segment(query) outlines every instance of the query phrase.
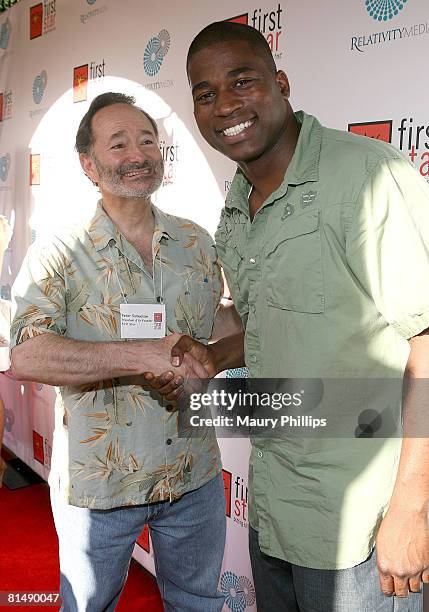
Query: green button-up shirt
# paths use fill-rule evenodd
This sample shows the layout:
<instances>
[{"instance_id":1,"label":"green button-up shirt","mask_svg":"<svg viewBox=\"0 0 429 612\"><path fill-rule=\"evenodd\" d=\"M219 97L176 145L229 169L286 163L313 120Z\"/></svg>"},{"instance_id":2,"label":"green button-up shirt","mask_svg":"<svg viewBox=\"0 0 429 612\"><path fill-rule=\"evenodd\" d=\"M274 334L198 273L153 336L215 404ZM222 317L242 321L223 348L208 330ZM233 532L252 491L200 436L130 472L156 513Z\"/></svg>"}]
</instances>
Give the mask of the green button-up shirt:
<instances>
[{"instance_id":1,"label":"green button-up shirt","mask_svg":"<svg viewBox=\"0 0 429 612\"><path fill-rule=\"evenodd\" d=\"M122 293L126 294L128 303L135 298L150 298L160 295L165 301L168 332L184 332L206 343L211 335L214 318L220 299L221 279L215 247L207 232L192 222L165 214L153 206L156 224L153 239L154 277L147 271L139 253L119 232L99 203L95 215L86 227L55 238L49 244L30 248L14 286L15 315L11 332L11 346L43 333L52 333L77 340L92 341L120 341L119 307ZM141 376L106 380L91 384L60 387L57 399L52 466L50 482L59 483L63 495L73 505L101 509L177 498L209 481L220 471L219 449L214 435L210 429L205 437L191 438L178 437L177 413L167 411L145 385Z\"/></svg>"},{"instance_id":2,"label":"green button-up shirt","mask_svg":"<svg viewBox=\"0 0 429 612\"><path fill-rule=\"evenodd\" d=\"M217 248L235 304L245 324L245 356L251 376L266 378L381 379L402 378L409 353L408 339L429 326L429 186L407 160L389 144L322 127L314 117L298 112L296 116L302 125L297 147L281 186L265 201L251 222L247 197L251 186L239 169L231 186L216 235ZM396 474L400 447L400 437L387 439L325 438L295 438L291 440L253 439L250 470L250 523L259 533L260 547L265 553L302 566L330 569L351 567L365 560L373 546L377 527L388 506ZM383 398L371 398L371 406L357 394L346 407L354 406L357 415L368 406L381 411ZM398 395L395 416L400 419L401 401Z\"/></svg>"}]
</instances>

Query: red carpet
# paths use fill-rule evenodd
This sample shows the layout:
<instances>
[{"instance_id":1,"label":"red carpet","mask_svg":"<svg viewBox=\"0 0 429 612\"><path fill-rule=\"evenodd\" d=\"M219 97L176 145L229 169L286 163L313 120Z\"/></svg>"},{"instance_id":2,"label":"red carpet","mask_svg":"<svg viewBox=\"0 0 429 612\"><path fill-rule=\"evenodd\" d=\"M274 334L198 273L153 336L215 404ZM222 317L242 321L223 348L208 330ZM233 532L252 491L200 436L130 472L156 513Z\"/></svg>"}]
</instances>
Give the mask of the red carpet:
<instances>
[{"instance_id":1,"label":"red carpet","mask_svg":"<svg viewBox=\"0 0 429 612\"><path fill-rule=\"evenodd\" d=\"M49 487L44 483L11 491L5 487L0 488L0 592L17 591L58 592L59 584L58 546L49 501ZM117 608L119 612L133 612L138 610L148 612L162 612L163 608L158 589L154 578L136 562L132 562L126 585ZM32 606L0 606L3 610L58 610L59 606L40 607Z\"/></svg>"}]
</instances>

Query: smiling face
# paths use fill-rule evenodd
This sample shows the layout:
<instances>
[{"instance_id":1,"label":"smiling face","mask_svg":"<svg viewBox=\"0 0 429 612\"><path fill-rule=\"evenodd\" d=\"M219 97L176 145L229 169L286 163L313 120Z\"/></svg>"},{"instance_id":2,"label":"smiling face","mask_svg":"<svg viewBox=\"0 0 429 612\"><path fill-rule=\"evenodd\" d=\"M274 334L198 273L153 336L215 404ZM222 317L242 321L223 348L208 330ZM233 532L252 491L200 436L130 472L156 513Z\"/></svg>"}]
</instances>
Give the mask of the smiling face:
<instances>
[{"instance_id":1,"label":"smiling face","mask_svg":"<svg viewBox=\"0 0 429 612\"><path fill-rule=\"evenodd\" d=\"M286 75L281 71L275 73L264 59L251 48L247 42L240 40L234 40L210 45L194 53L190 58L188 66L188 74L194 102L194 115L201 134L210 145L234 161L248 164L268 156L275 162L276 155L281 155L283 147L286 128L293 113L288 101L289 93L289 85Z\"/></svg>"},{"instance_id":2,"label":"smiling face","mask_svg":"<svg viewBox=\"0 0 429 612\"><path fill-rule=\"evenodd\" d=\"M127 104L114 104L98 110L92 120L93 143L90 154L80 154L81 164L87 176L99 186L101 193L126 198L147 198L159 188L163 178L163 162L157 139L150 121L139 109Z\"/></svg>"}]
</instances>

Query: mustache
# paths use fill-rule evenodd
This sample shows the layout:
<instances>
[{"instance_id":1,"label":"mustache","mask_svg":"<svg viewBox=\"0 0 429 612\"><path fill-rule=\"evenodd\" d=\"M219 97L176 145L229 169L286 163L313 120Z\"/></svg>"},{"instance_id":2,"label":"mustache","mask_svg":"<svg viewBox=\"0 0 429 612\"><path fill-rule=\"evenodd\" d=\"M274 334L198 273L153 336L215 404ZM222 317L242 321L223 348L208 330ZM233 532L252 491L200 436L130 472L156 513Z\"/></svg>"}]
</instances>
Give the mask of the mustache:
<instances>
[{"instance_id":1,"label":"mustache","mask_svg":"<svg viewBox=\"0 0 429 612\"><path fill-rule=\"evenodd\" d=\"M118 174L122 175L128 172L136 171L145 169L149 169L155 172L163 168L164 165L162 160L158 161L146 160L142 163L134 163L124 164L120 166L117 170Z\"/></svg>"}]
</instances>

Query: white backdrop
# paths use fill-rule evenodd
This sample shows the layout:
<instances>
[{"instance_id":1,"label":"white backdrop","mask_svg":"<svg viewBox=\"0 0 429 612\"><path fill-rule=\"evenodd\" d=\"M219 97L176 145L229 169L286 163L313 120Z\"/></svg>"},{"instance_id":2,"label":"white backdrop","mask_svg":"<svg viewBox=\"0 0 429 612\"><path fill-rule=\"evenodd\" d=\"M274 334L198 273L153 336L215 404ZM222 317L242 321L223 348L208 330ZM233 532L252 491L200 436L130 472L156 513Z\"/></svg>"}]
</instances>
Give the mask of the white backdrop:
<instances>
[{"instance_id":1,"label":"white backdrop","mask_svg":"<svg viewBox=\"0 0 429 612\"><path fill-rule=\"evenodd\" d=\"M192 0L153 2L134 0L22 0L0 17L0 213L7 215L15 229L5 260L1 279L2 295L6 297L30 242L67 222L79 220L90 214L98 194L81 172L73 147L77 126L93 97L104 91L121 91L135 95L138 103L157 119L161 127L161 146L166 164L164 186L157 197L157 203L163 210L194 219L213 233L234 169L233 164L208 147L196 130L184 67L187 48L194 35L211 21L237 18L261 30L268 39L279 68L286 70L291 83L291 100L294 107L315 114L326 125L389 140L411 158L428 181L429 177L429 128L427 62L429 47L429 6L426 0L293 0L283 1L219 0L215 3ZM255 610L253 585L247 552L247 462L249 449L247 440L221 440L228 519L228 538L220 585L227 596L225 609L238 612ZM50 469L54 389L43 385L21 384L2 374L0 378L0 391L6 406L5 444L44 478ZM153 570L153 559L144 535L134 554L148 568Z\"/></svg>"}]
</instances>

